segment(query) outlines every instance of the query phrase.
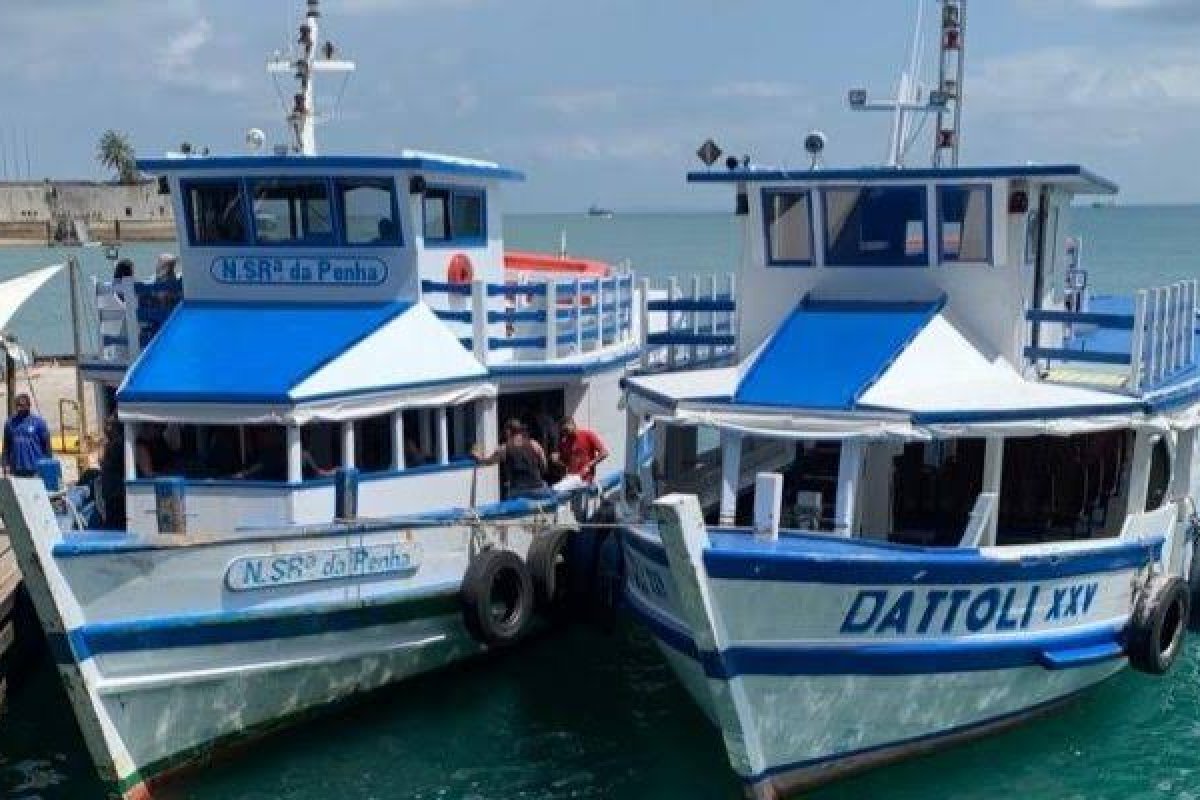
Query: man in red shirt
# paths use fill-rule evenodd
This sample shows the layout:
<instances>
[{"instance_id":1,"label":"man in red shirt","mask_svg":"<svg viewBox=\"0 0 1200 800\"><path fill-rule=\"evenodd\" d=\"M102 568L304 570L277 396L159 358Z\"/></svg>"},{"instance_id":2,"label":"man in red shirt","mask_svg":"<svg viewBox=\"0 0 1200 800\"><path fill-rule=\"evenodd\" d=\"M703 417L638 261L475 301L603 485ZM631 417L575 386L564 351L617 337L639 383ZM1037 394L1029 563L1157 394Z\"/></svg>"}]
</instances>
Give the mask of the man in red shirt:
<instances>
[{"instance_id":1,"label":"man in red shirt","mask_svg":"<svg viewBox=\"0 0 1200 800\"><path fill-rule=\"evenodd\" d=\"M565 417L561 424L557 452L552 455L553 460L561 464L569 475L577 475L589 484L595 481L595 466L610 454L598 434L586 429L579 429L572 417Z\"/></svg>"}]
</instances>

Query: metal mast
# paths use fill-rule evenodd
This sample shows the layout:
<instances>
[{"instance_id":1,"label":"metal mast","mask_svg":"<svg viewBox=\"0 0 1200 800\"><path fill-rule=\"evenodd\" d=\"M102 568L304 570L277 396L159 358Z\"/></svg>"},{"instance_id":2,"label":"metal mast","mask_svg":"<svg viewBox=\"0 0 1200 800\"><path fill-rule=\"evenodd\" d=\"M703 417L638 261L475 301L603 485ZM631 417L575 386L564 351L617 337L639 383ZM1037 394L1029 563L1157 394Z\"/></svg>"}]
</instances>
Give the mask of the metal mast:
<instances>
[{"instance_id":1,"label":"metal mast","mask_svg":"<svg viewBox=\"0 0 1200 800\"><path fill-rule=\"evenodd\" d=\"M307 0L307 11L299 29L298 48L292 58L274 58L268 62L268 72L275 73L293 72L299 89L294 96L291 110L287 116L287 123L293 135L292 151L304 155L317 155L315 130L317 119L315 104L314 76L318 72L352 72L355 68L354 62L334 59L335 49L332 43L328 41L318 48L320 9L320 0Z\"/></svg>"},{"instance_id":2,"label":"metal mast","mask_svg":"<svg viewBox=\"0 0 1200 800\"><path fill-rule=\"evenodd\" d=\"M941 40L939 66L939 89L946 101L944 108L938 112L933 161L934 167L949 166L958 166L961 138L962 95L965 59L966 0L942 0Z\"/></svg>"}]
</instances>

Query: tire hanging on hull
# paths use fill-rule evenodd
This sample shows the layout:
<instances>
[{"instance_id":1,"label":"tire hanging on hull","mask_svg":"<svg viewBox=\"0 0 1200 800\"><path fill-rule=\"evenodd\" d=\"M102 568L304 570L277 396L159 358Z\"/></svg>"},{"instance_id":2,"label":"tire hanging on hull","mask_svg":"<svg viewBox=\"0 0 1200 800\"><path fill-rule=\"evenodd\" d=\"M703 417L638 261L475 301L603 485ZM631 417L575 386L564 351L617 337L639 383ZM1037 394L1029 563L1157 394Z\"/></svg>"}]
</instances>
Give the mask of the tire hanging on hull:
<instances>
[{"instance_id":1,"label":"tire hanging on hull","mask_svg":"<svg viewBox=\"0 0 1200 800\"><path fill-rule=\"evenodd\" d=\"M534 601L534 589L528 566L513 552L502 550L485 550L472 560L463 578L460 594L465 624L474 639L491 646L505 646L518 640L526 630L531 619Z\"/></svg>"}]
</instances>

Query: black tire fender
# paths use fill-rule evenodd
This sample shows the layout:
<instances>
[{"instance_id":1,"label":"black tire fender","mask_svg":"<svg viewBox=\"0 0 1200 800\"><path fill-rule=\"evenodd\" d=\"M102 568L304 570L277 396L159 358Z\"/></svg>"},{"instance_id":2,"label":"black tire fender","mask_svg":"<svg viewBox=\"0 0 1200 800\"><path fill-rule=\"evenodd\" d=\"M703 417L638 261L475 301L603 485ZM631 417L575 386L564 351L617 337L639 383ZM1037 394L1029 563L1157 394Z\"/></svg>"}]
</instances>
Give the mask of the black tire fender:
<instances>
[{"instance_id":1,"label":"black tire fender","mask_svg":"<svg viewBox=\"0 0 1200 800\"><path fill-rule=\"evenodd\" d=\"M1159 575L1150 579L1142 590L1129 624L1126 649L1130 664L1134 668L1150 675L1163 675L1171 669L1182 653L1190 615L1191 599L1187 582L1176 576L1167 577Z\"/></svg>"},{"instance_id":2,"label":"black tire fender","mask_svg":"<svg viewBox=\"0 0 1200 800\"><path fill-rule=\"evenodd\" d=\"M472 559L463 578L460 593L465 625L473 637L482 643L493 646L504 646L517 641L525 631L532 616L534 592L529 570L520 557L510 551L491 549L482 552Z\"/></svg>"},{"instance_id":3,"label":"black tire fender","mask_svg":"<svg viewBox=\"0 0 1200 800\"><path fill-rule=\"evenodd\" d=\"M535 608L543 613L551 615L560 613L568 603L570 588L570 562L568 554L572 532L566 529L555 529L544 533L534 535L527 554L527 563L534 589Z\"/></svg>"}]
</instances>

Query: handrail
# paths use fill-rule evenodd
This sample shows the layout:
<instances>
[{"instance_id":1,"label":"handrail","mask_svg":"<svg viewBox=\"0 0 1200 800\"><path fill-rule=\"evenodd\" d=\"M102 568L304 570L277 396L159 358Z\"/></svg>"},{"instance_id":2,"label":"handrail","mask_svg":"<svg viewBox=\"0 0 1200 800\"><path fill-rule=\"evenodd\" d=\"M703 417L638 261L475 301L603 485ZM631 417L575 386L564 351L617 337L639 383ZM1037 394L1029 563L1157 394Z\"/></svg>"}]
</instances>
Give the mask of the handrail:
<instances>
[{"instance_id":1,"label":"handrail","mask_svg":"<svg viewBox=\"0 0 1200 800\"><path fill-rule=\"evenodd\" d=\"M997 511L998 505L998 494L993 492L982 492L978 495L972 510L969 515L963 536L959 544L959 548L976 548L993 545L995 541L990 541L991 522Z\"/></svg>"}]
</instances>

